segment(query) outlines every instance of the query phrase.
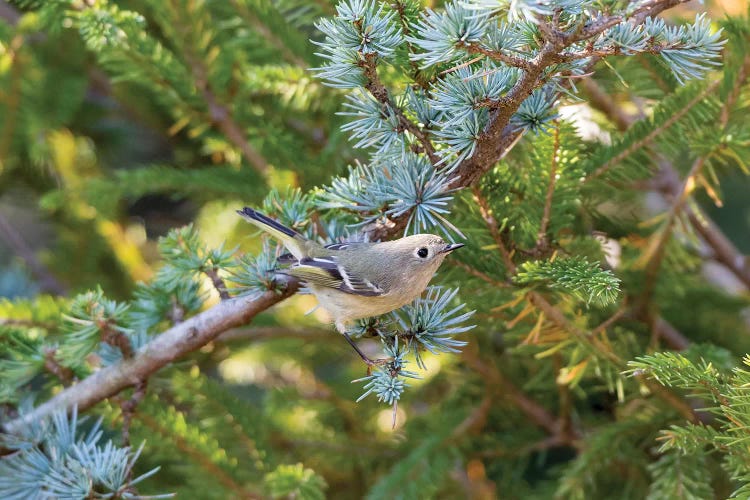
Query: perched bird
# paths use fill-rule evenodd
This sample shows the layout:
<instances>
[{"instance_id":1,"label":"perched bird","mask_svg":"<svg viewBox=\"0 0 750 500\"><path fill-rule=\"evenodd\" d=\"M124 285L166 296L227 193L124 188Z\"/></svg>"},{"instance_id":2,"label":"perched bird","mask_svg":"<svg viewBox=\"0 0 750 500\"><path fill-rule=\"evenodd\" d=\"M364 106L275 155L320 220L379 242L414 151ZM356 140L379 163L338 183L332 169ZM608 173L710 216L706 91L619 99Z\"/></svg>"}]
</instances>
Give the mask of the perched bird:
<instances>
[{"instance_id":1,"label":"perched bird","mask_svg":"<svg viewBox=\"0 0 750 500\"><path fill-rule=\"evenodd\" d=\"M293 265L279 272L301 279L316 297L320 305L330 313L338 330L369 365L375 364L359 350L347 333L345 326L353 320L385 314L411 302L420 296L444 259L450 252L465 245L459 243L449 244L437 235L421 234L404 237L397 240L377 243L359 242L339 243L323 246L305 237L293 230L248 207L237 211L244 218L284 244L294 258Z\"/></svg>"}]
</instances>

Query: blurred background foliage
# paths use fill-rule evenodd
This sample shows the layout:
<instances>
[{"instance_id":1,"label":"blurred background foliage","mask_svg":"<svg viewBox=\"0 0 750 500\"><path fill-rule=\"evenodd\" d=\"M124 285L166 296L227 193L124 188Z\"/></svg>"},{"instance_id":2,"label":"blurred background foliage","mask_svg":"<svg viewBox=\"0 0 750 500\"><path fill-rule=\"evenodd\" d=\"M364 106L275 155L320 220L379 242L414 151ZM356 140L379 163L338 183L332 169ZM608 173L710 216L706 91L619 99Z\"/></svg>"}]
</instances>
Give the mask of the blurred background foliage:
<instances>
[{"instance_id":1,"label":"blurred background foliage","mask_svg":"<svg viewBox=\"0 0 750 500\"><path fill-rule=\"evenodd\" d=\"M172 228L192 223L204 245L258 253L262 245L233 210L244 205L260 207L270 189L301 188L303 192L328 183L364 156L342 130L345 92L325 86L308 70L323 63L311 41L323 39L312 23L336 12L330 0L138 0L73 2L85 16L90 3L135 13L130 21L110 28L148 34L128 49L107 43L117 34L70 28L51 2L23 0L0 4L0 298L0 309L39 324L57 321L66 299L100 286L112 300L128 300L162 265L156 241ZM481 280L503 265L496 253L480 253L493 245L470 194L457 195L451 221L468 235L475 247L441 273L443 283L458 283L478 319L464 357L424 355L423 379L413 381L407 411L399 410L398 430L391 431L391 410L368 400L354 404L362 388L349 382L363 375L362 365L317 313L303 316L316 302L308 296L296 296L253 320L252 328L226 335L153 377L130 430L132 443L147 442L136 468L142 473L161 465L162 471L144 482L143 491L174 491L182 498L290 497L375 498L542 498L605 494L620 498L643 498L651 481L667 463L646 467L659 430L674 422L674 415L636 399L620 406L621 381L582 355L577 362L536 346L534 335L553 343L558 333L509 297L501 287L488 287ZM678 243L667 247L667 263L653 293L663 316L695 344L685 355L713 360L721 370L733 367L750 348L746 288ZM611 59L597 67L596 82L627 114L648 114L680 85L650 56ZM518 221L538 218L517 202L534 177L544 186L555 135L548 132L520 142L504 164L481 183L497 210ZM556 444L517 407L526 397L501 397L476 382L485 367L477 352L503 360L502 375L553 411L569 412L571 425L592 429L584 455L569 442ZM664 209L657 198L632 194L630 204L620 204L628 194L597 185L597 227L622 244L622 261L632 262L647 244L647 225L618 211L624 206L648 217ZM750 252L750 182L738 169L716 165L721 182L698 200L742 252ZM564 108L558 132L571 165L620 133L616 123L595 107L578 104ZM635 318L617 326L619 356L634 359L649 343L649 329ZM668 19L687 19L707 9L711 18L745 15L743 3L727 0L669 10ZM560 214L551 230L569 238L565 248L587 255L602 253L565 228L581 220ZM122 414L116 401L98 406L108 433L115 437ZM458 438L451 434L479 407L483 431ZM637 289L644 278L640 269L625 267L619 275L625 289ZM613 310L571 308L594 326L609 317ZM530 263L523 271L528 282L556 278ZM689 169L690 152L674 149L673 161L683 174ZM218 302L218 294L203 280L201 309ZM714 475L715 496L726 496L733 490L725 476ZM718 468L714 459L701 456L698 467ZM519 222L518 239L534 234ZM572 123L590 142L577 143ZM383 71L384 82L398 81L398 74ZM378 343L364 339L364 349L377 352ZM629 160L634 171L644 150ZM747 86L739 102L747 106Z\"/></svg>"}]
</instances>

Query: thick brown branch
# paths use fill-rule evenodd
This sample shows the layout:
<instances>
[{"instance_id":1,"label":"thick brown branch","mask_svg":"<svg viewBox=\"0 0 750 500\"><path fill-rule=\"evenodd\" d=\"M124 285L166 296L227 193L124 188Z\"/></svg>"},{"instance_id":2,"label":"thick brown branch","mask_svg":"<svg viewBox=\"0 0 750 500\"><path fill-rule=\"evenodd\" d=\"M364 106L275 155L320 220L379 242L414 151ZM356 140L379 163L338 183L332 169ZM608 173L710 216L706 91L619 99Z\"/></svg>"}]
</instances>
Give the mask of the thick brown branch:
<instances>
[{"instance_id":1,"label":"thick brown branch","mask_svg":"<svg viewBox=\"0 0 750 500\"><path fill-rule=\"evenodd\" d=\"M298 287L297 282L290 282L283 293L269 291L254 299L245 297L237 298L224 301L210 309L171 328L158 336L129 359L124 360L116 364L102 369L75 385L64 390L26 415L2 425L6 432L16 432L22 427L47 416L59 409L77 407L81 412L100 401L116 394L128 387L133 386L170 363L206 344L228 329L247 323L258 314L295 293Z\"/></svg>"}]
</instances>

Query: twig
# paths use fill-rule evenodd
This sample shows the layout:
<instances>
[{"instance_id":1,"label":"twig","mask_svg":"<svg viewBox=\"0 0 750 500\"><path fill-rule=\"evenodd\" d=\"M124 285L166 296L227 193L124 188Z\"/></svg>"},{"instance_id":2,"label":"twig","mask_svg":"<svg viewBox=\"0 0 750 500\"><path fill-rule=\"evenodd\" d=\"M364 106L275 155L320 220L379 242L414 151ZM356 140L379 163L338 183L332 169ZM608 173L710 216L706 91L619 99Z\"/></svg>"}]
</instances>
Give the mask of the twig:
<instances>
[{"instance_id":1,"label":"twig","mask_svg":"<svg viewBox=\"0 0 750 500\"><path fill-rule=\"evenodd\" d=\"M477 186L472 189L474 199L479 207L481 216L482 216L500 252L508 274L513 276L516 272L516 267L511 254L508 250L502 237L497 223L492 214L488 202L483 196L480 189Z\"/></svg>"},{"instance_id":2,"label":"twig","mask_svg":"<svg viewBox=\"0 0 750 500\"><path fill-rule=\"evenodd\" d=\"M501 62L507 65L529 71L532 66L528 59L518 56L510 55L502 52L489 49L480 45L460 43L457 45L464 48L469 54L480 54L493 60Z\"/></svg>"},{"instance_id":3,"label":"twig","mask_svg":"<svg viewBox=\"0 0 750 500\"><path fill-rule=\"evenodd\" d=\"M554 135L554 141L550 169L550 173L544 208L536 245L535 252L540 253L546 251L548 245L547 232L548 226L550 221L552 204L557 174L557 166L560 143L560 138L559 123L556 124Z\"/></svg>"},{"instance_id":4,"label":"twig","mask_svg":"<svg viewBox=\"0 0 750 500\"><path fill-rule=\"evenodd\" d=\"M133 393L129 399L121 401L120 406L122 413L123 420L121 432L122 440L122 446L126 447L130 447L130 427L138 405L142 401L146 394L147 384L147 380L143 380L135 384Z\"/></svg>"},{"instance_id":5,"label":"twig","mask_svg":"<svg viewBox=\"0 0 750 500\"><path fill-rule=\"evenodd\" d=\"M635 117L626 113L622 106L618 105L597 83L593 78L585 78L580 83L581 87L587 95L589 103L592 107L601 111L613 122L620 131L625 131L636 121Z\"/></svg>"},{"instance_id":6,"label":"twig","mask_svg":"<svg viewBox=\"0 0 750 500\"><path fill-rule=\"evenodd\" d=\"M56 356L57 349L50 347L46 347L43 352L44 356L44 367L47 371L55 376L62 382L64 386L68 386L72 383L74 376L73 370L62 365L57 361Z\"/></svg>"},{"instance_id":7,"label":"twig","mask_svg":"<svg viewBox=\"0 0 750 500\"><path fill-rule=\"evenodd\" d=\"M202 60L194 53L190 47L185 47L186 58L191 70L197 88L205 100L208 110L208 115L211 123L223 133L241 152L246 161L260 173L264 175L268 174L269 166L267 161L248 141L244 132L234 119L228 107L221 103L212 90L209 83L207 70ZM179 28L183 35L187 37L188 29L181 23ZM179 8L174 11L179 14Z\"/></svg>"},{"instance_id":8,"label":"twig","mask_svg":"<svg viewBox=\"0 0 750 500\"><path fill-rule=\"evenodd\" d=\"M131 359L134 355L134 351L130 339L122 332L116 329L107 321L106 321L99 325L101 332L101 336L103 341L108 344L119 349L125 359Z\"/></svg>"},{"instance_id":9,"label":"twig","mask_svg":"<svg viewBox=\"0 0 750 500\"><path fill-rule=\"evenodd\" d=\"M648 258L648 262L645 269L645 283L643 291L641 295L643 304L648 302L654 289L658 273L666 251L666 244L670 239L675 225L683 208L695 185L696 179L699 175L706 162L706 156L701 156L695 160L678 193L670 209L666 223L656 236L657 240L653 248L649 244Z\"/></svg>"},{"instance_id":10,"label":"twig","mask_svg":"<svg viewBox=\"0 0 750 500\"><path fill-rule=\"evenodd\" d=\"M40 288L45 291L58 295L64 295L66 290L57 279L42 262L38 260L34 252L29 246L18 231L13 226L4 215L0 211L0 235L2 240L20 257L24 260L29 269L39 281Z\"/></svg>"},{"instance_id":11,"label":"twig","mask_svg":"<svg viewBox=\"0 0 750 500\"><path fill-rule=\"evenodd\" d=\"M677 350L683 350L688 348L690 344L690 341L672 325L662 317L658 317L653 321L652 329L658 337L664 339L671 348Z\"/></svg>"},{"instance_id":12,"label":"twig","mask_svg":"<svg viewBox=\"0 0 750 500\"><path fill-rule=\"evenodd\" d=\"M260 21L247 7L247 3L232 0L231 3L241 17L247 24L252 26L252 29L272 45L286 61L299 67L304 68L309 67L309 62L304 60L289 49L289 45L286 43L269 28L268 25ZM264 4L263 9L276 9L275 4Z\"/></svg>"},{"instance_id":13,"label":"twig","mask_svg":"<svg viewBox=\"0 0 750 500\"><path fill-rule=\"evenodd\" d=\"M407 20L405 16L405 6L403 2L399 0L395 0L391 7L398 13L401 30L407 47L408 54L412 54L415 52L413 44L407 38L410 34L411 31ZM409 57L409 64L412 70L412 76L422 89L429 92L430 84L431 83L423 78L423 74L416 61Z\"/></svg>"},{"instance_id":14,"label":"twig","mask_svg":"<svg viewBox=\"0 0 750 500\"><path fill-rule=\"evenodd\" d=\"M499 394L509 399L538 426L556 436L559 428L556 418L543 407L529 397L509 380L492 364L484 362L479 356L475 347L468 347L462 351L462 357L468 365L484 377L487 384Z\"/></svg>"},{"instance_id":15,"label":"twig","mask_svg":"<svg viewBox=\"0 0 750 500\"><path fill-rule=\"evenodd\" d=\"M367 80L365 87L377 101L386 106L396 114L398 118L400 126L415 136L433 165L437 165L440 159L435 152L434 147L424 131L417 125L406 117L400 107L396 106L390 98L389 92L380 80L377 73L377 54L373 53L365 54L360 64L363 70L364 75Z\"/></svg>"},{"instance_id":16,"label":"twig","mask_svg":"<svg viewBox=\"0 0 750 500\"><path fill-rule=\"evenodd\" d=\"M669 118L660 126L653 130L643 138L635 142L599 167L585 178L584 182L589 182L594 179L599 177L608 171L614 166L618 164L626 158L645 146L649 144L661 134L668 129L684 116L696 105L702 101L718 87L720 80L715 80L707 86L704 90L692 99L681 109Z\"/></svg>"},{"instance_id":17,"label":"twig","mask_svg":"<svg viewBox=\"0 0 750 500\"><path fill-rule=\"evenodd\" d=\"M216 268L211 268L204 270L204 274L211 280L212 284L220 296L221 300L228 300L230 297L224 280L220 277Z\"/></svg>"},{"instance_id":18,"label":"twig","mask_svg":"<svg viewBox=\"0 0 750 500\"><path fill-rule=\"evenodd\" d=\"M467 264L456 259L452 259L449 264L458 267L465 271L471 275L480 279L493 286L499 288L506 288L512 286L510 283L501 281L495 279L483 272Z\"/></svg>"}]
</instances>

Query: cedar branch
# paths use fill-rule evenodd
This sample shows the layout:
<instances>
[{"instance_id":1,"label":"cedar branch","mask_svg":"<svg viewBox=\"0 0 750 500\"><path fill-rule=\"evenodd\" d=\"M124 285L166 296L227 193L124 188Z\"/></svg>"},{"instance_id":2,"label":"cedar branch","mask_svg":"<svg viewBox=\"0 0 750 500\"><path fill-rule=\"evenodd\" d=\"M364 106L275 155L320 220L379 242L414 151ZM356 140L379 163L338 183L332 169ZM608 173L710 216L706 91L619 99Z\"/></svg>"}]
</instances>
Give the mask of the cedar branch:
<instances>
[{"instance_id":1,"label":"cedar branch","mask_svg":"<svg viewBox=\"0 0 750 500\"><path fill-rule=\"evenodd\" d=\"M295 293L299 287L296 282L290 281L283 293L268 291L257 297L241 297L224 301L206 311L170 328L152 340L132 357L102 369L75 385L65 389L30 412L14 420L3 424L4 430L9 433L16 432L26 425L48 416L60 408L70 408L77 406L81 412L102 400L115 395L124 389L137 384L168 364L205 345L227 330L247 323L260 313Z\"/></svg>"},{"instance_id":2,"label":"cedar branch","mask_svg":"<svg viewBox=\"0 0 750 500\"><path fill-rule=\"evenodd\" d=\"M7 432L14 432L33 421L46 417L58 409L77 407L83 410L134 385L173 361L203 346L227 330L248 322L258 314L296 293L299 285L295 282L289 282L283 294L270 291L254 299L245 297L228 300L173 327L159 335L131 358L100 370L77 384L62 391L30 412L1 426ZM456 167L454 188L470 187L513 147L523 132L509 125L511 117L539 83L546 67L554 63L556 57L565 46L594 36L622 21L621 16L606 16L585 27L572 37L547 40L538 55L530 62L532 66L529 71L525 71L503 100L503 106L492 110L489 124L478 140L474 155ZM200 89L207 103L212 121L243 153L248 162L261 172L267 171L267 163L251 146L225 106L220 103L208 87ZM652 0L641 5L630 17L637 22L679 4L685 0ZM408 216L403 216L396 220L366 229L374 237L384 239L398 234L405 226ZM432 147L428 140L421 143L427 150ZM382 88L374 87L375 91L382 96ZM200 88L201 78L196 83Z\"/></svg>"}]
</instances>

